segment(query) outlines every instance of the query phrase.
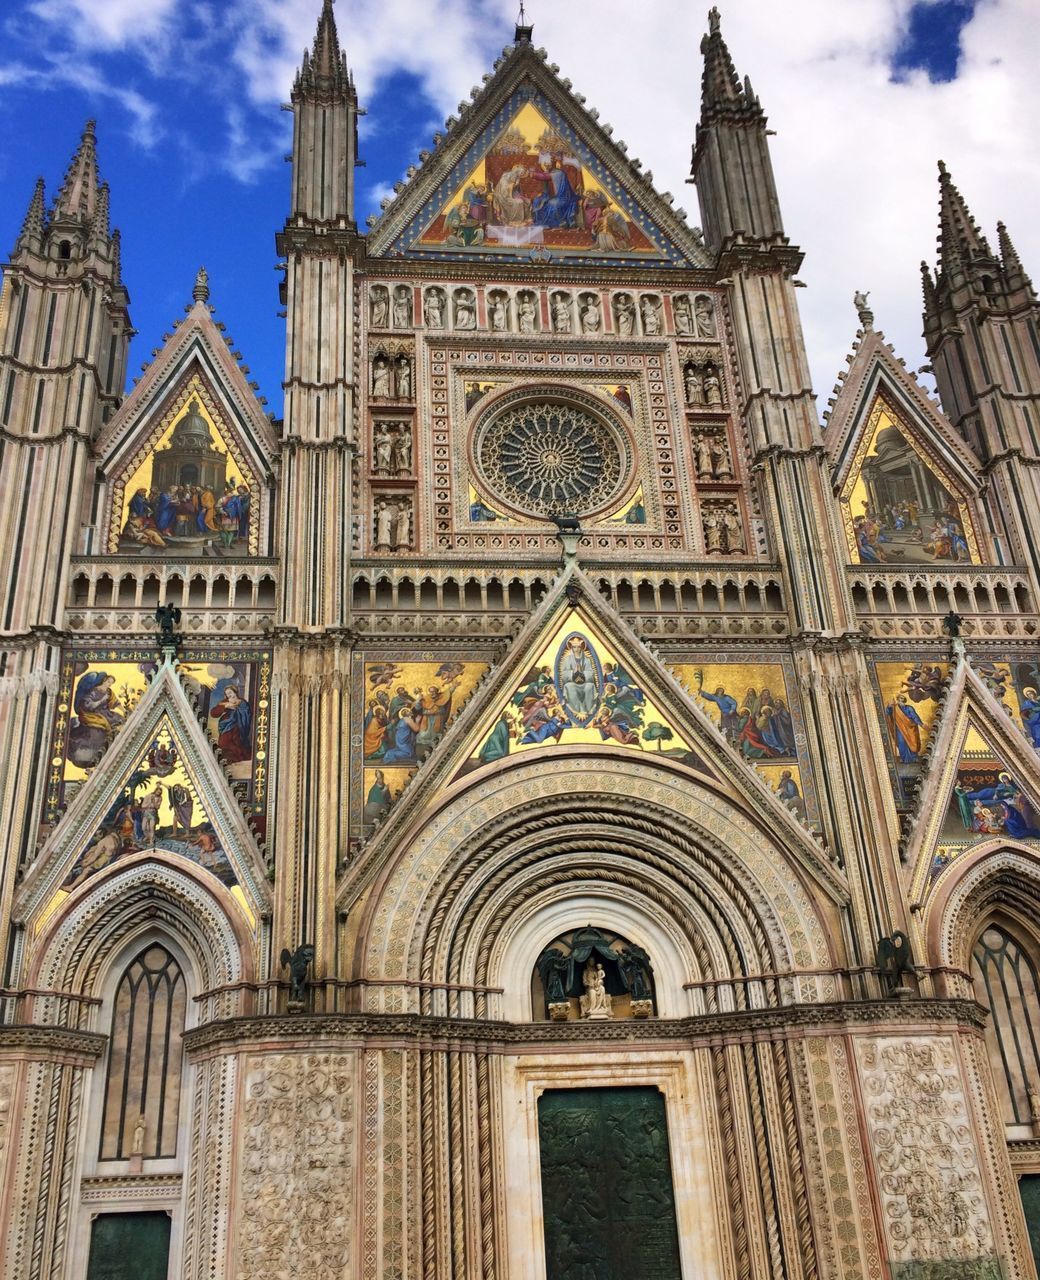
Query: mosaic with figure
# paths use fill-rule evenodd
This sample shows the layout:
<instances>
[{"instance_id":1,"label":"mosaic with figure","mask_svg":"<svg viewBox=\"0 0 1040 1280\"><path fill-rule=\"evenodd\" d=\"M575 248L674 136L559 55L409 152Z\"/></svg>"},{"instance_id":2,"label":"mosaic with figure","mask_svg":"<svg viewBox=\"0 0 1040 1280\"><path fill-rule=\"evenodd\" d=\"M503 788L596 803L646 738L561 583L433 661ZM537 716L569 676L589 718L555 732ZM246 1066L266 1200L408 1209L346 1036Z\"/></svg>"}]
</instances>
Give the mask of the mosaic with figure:
<instances>
[{"instance_id":1,"label":"mosaic with figure","mask_svg":"<svg viewBox=\"0 0 1040 1280\"><path fill-rule=\"evenodd\" d=\"M876 699L888 752L897 805L906 806L912 804L921 762L927 750L936 723L939 706L950 672L949 662L908 656L902 661L880 662L873 664ZM979 655L972 660L972 667L1010 720L1036 750L1040 750L1040 657L1030 656L1009 662Z\"/></svg>"},{"instance_id":2,"label":"mosaic with figure","mask_svg":"<svg viewBox=\"0 0 1040 1280\"><path fill-rule=\"evenodd\" d=\"M1040 839L1040 803L1022 784L985 737L973 722L968 729L959 755L955 779L930 870L932 880L954 859L981 839L1003 836L1015 840Z\"/></svg>"},{"instance_id":3,"label":"mosaic with figure","mask_svg":"<svg viewBox=\"0 0 1040 1280\"><path fill-rule=\"evenodd\" d=\"M358 701L364 707L362 724L363 792L362 821L370 824L385 814L400 796L417 767L431 755L488 669L487 662L446 661L380 661L363 663L363 691Z\"/></svg>"},{"instance_id":4,"label":"mosaic with figure","mask_svg":"<svg viewBox=\"0 0 1040 1280\"><path fill-rule=\"evenodd\" d=\"M523 85L510 97L429 200L390 245L393 251L424 256L451 252L476 257L497 253L510 256L550 250L554 257L576 255L588 260L631 260L683 265L688 257L667 238L542 95Z\"/></svg>"},{"instance_id":5,"label":"mosaic with figure","mask_svg":"<svg viewBox=\"0 0 1040 1280\"><path fill-rule=\"evenodd\" d=\"M154 442L142 448L116 483L108 549L112 552L211 557L256 554L259 548L258 483L238 451L221 433L201 394L201 384L195 378L190 397Z\"/></svg>"},{"instance_id":6,"label":"mosaic with figure","mask_svg":"<svg viewBox=\"0 0 1040 1280\"><path fill-rule=\"evenodd\" d=\"M67 652L63 659L51 757L45 821L53 823L105 753L141 699L158 666L154 650L81 650ZM266 803L270 662L268 651L223 650L200 653L188 650L177 671L197 703L200 720L214 744L219 748L240 802L246 804L261 822Z\"/></svg>"},{"instance_id":7,"label":"mosaic with figure","mask_svg":"<svg viewBox=\"0 0 1040 1280\"><path fill-rule=\"evenodd\" d=\"M479 734L479 744L460 774L530 750L562 744L606 744L658 752L689 763L690 747L649 698L643 689L589 626L576 615L554 635L498 714L492 717Z\"/></svg>"},{"instance_id":8,"label":"mosaic with figure","mask_svg":"<svg viewBox=\"0 0 1040 1280\"><path fill-rule=\"evenodd\" d=\"M205 805L184 765L169 725L164 721L145 754L115 796L97 831L69 872L63 887L70 892L87 878L129 854L153 848L181 854L209 870L229 887L238 883L206 811Z\"/></svg>"},{"instance_id":9,"label":"mosaic with figure","mask_svg":"<svg viewBox=\"0 0 1040 1280\"><path fill-rule=\"evenodd\" d=\"M799 711L788 693L788 674L782 663L717 662L711 663L669 664L671 671L719 729L731 746L758 770L768 786L801 821L815 818L816 797L801 757L804 735Z\"/></svg>"},{"instance_id":10,"label":"mosaic with figure","mask_svg":"<svg viewBox=\"0 0 1040 1280\"><path fill-rule=\"evenodd\" d=\"M980 563L978 546L966 503L956 497L937 467L925 458L888 406L878 401L840 497L849 550L855 562L863 564L911 563L916 564Z\"/></svg>"}]
</instances>

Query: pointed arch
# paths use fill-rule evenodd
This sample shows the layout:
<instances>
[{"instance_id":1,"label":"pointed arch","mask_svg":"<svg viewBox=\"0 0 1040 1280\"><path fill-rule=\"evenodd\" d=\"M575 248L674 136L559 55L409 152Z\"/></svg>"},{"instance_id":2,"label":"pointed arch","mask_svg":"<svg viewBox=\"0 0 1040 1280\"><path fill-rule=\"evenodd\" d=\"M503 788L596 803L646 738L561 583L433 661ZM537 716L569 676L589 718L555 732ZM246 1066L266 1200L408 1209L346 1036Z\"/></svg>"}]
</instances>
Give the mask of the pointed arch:
<instances>
[{"instance_id":1,"label":"pointed arch","mask_svg":"<svg viewBox=\"0 0 1040 1280\"><path fill-rule=\"evenodd\" d=\"M527 983L537 951L518 964L508 961L517 930L529 929L532 947L559 903L572 902L575 926L586 924L591 899L626 901L644 921L656 919L663 964L672 975L671 988L658 994L671 1017L703 1008L750 1008L813 990L824 1000L832 984L819 976L762 983L754 976L833 968L836 912L771 834L717 784L671 765L612 750L590 759L587 752L564 749L550 756L522 758L445 797L442 807L399 835L359 913L354 971L381 984L368 989L371 1006L393 1011L427 1007L420 990L505 987L503 1002L476 995L476 1012L516 1009L516 985ZM686 983L703 984L703 1003L683 988Z\"/></svg>"},{"instance_id":2,"label":"pointed arch","mask_svg":"<svg viewBox=\"0 0 1040 1280\"><path fill-rule=\"evenodd\" d=\"M227 889L179 855L154 850L133 855L75 890L44 927L32 947L27 966L27 986L35 991L68 993L97 1000L105 975L118 957L138 940L167 936L175 941L190 965L188 983L196 995L219 990L223 993L211 999L208 1016L227 1016L242 994L227 989L254 981L257 968L256 948L247 920ZM93 1006L43 994L34 998L34 1020L43 1024L76 1022L82 1026L94 1018Z\"/></svg>"}]
</instances>

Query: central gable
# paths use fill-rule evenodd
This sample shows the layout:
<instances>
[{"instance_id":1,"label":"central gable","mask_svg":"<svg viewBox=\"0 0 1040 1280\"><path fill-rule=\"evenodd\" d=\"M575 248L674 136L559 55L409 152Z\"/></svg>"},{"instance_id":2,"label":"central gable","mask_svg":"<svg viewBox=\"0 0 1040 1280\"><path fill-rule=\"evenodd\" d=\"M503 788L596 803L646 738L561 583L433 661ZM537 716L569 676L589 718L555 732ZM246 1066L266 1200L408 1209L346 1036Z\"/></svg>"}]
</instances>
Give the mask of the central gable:
<instances>
[{"instance_id":1,"label":"central gable","mask_svg":"<svg viewBox=\"0 0 1040 1280\"><path fill-rule=\"evenodd\" d=\"M686 267L700 264L678 240L691 237L684 227L679 236L664 231L662 222L681 223L652 188L637 196L631 188L647 185L645 178L629 184L618 179L619 168L635 169L619 152L611 164L608 152L616 149L589 116L579 130L529 77L525 77L504 99L432 191L426 189L420 206L390 213L371 238L370 252L429 259L553 258L576 262Z\"/></svg>"}]
</instances>

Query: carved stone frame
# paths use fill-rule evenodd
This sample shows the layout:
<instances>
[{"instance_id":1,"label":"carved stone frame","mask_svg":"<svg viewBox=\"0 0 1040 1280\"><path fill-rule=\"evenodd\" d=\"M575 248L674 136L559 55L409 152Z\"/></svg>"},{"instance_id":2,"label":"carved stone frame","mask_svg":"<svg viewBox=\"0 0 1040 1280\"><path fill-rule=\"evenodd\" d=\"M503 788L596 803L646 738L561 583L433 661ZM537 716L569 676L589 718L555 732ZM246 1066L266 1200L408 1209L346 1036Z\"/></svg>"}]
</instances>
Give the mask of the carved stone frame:
<instances>
[{"instance_id":1,"label":"carved stone frame","mask_svg":"<svg viewBox=\"0 0 1040 1280\"><path fill-rule=\"evenodd\" d=\"M497 1156L503 1192L498 1205L509 1204L501 1225L507 1256L505 1272L511 1280L546 1280L537 1101L550 1088L652 1086L664 1095L682 1274L712 1280L727 1274L724 1242L729 1215L726 1197L718 1185L710 1151L720 1149L712 1106L697 1069L697 1054L666 1052L656 1058L645 1050L620 1058L613 1045L608 1056L594 1050L580 1055L524 1056L504 1059L501 1080L502 1124L495 1127L502 1136Z\"/></svg>"}]
</instances>

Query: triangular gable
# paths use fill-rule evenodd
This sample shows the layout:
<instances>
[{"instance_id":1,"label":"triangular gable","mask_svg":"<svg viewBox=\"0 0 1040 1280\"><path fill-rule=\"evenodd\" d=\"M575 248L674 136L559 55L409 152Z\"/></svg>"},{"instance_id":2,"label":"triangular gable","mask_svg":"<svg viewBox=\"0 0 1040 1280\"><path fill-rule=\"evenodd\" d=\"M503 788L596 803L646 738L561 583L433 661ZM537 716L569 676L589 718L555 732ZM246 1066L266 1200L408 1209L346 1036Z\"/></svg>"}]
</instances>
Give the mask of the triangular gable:
<instances>
[{"instance_id":1,"label":"triangular gable","mask_svg":"<svg viewBox=\"0 0 1040 1280\"><path fill-rule=\"evenodd\" d=\"M690 229L621 149L528 44L519 44L503 62L498 70L374 228L368 240L368 254L450 260L553 258L576 262L673 266L707 266L707 256Z\"/></svg>"},{"instance_id":2,"label":"triangular gable","mask_svg":"<svg viewBox=\"0 0 1040 1280\"><path fill-rule=\"evenodd\" d=\"M38 927L78 885L119 859L149 848L165 850L191 860L228 886L252 924L269 907L270 891L255 840L172 665L165 662L126 719L126 724L77 791L38 855L19 892L19 910Z\"/></svg>"},{"instance_id":3,"label":"triangular gable","mask_svg":"<svg viewBox=\"0 0 1040 1280\"><path fill-rule=\"evenodd\" d=\"M877 391L853 438L856 447L836 473L836 491L851 563L864 564L946 565L982 562L983 557L974 516L968 498L974 491L974 478L965 476L962 467L952 468L949 455L938 453L933 439L897 408L883 385Z\"/></svg>"},{"instance_id":4,"label":"triangular gable","mask_svg":"<svg viewBox=\"0 0 1040 1280\"><path fill-rule=\"evenodd\" d=\"M927 769L905 841L905 859L912 868L912 899L922 902L934 883L952 862L984 841L1040 841L1040 759L1029 732L1024 731L1007 702L999 701L985 679L988 671L976 672L962 656L952 675L943 714L933 733Z\"/></svg>"},{"instance_id":5,"label":"triangular gable","mask_svg":"<svg viewBox=\"0 0 1040 1280\"><path fill-rule=\"evenodd\" d=\"M99 526L92 548L101 552L187 557L201 554L260 555L267 553L266 534L273 495L272 475L277 446L272 423L265 417L240 368L220 334L205 304L197 302L149 367L143 378L100 434L97 444L98 469L104 488L97 504ZM183 443L173 432L190 411L205 420L208 432L187 432Z\"/></svg>"},{"instance_id":6,"label":"triangular gable","mask_svg":"<svg viewBox=\"0 0 1040 1280\"><path fill-rule=\"evenodd\" d=\"M155 356L136 385L100 433L94 448L101 468L106 474L118 469L141 432L142 423L162 413L172 388L183 382L189 372L198 372L207 384L227 428L236 431L260 474L266 474L278 452L278 443L273 424L261 409L260 401L248 381L246 372L229 348L231 342L218 328L206 303L196 302Z\"/></svg>"},{"instance_id":7,"label":"triangular gable","mask_svg":"<svg viewBox=\"0 0 1040 1280\"><path fill-rule=\"evenodd\" d=\"M835 490L839 491L846 482L864 432L875 409L878 398L883 398L914 438L924 455L941 468L962 493L977 493L980 484L979 461L880 332L870 330L857 340L849 361L849 368L837 385L825 418L824 444L832 461Z\"/></svg>"},{"instance_id":8,"label":"triangular gable","mask_svg":"<svg viewBox=\"0 0 1040 1280\"><path fill-rule=\"evenodd\" d=\"M562 743L569 745L617 745L639 750L651 749L701 768L705 767L667 714L660 709L622 663L616 646L608 642L587 611L580 605L554 617L546 632L545 642L508 697L485 715L473 738L473 750L456 775L456 779L484 765Z\"/></svg>"},{"instance_id":9,"label":"triangular gable","mask_svg":"<svg viewBox=\"0 0 1040 1280\"><path fill-rule=\"evenodd\" d=\"M377 868L383 855L428 806L479 782L485 771L509 765L523 757L550 759L554 748L640 752L649 760L666 758L696 772L743 803L766 813L771 827L782 835L822 886L839 901L845 893L844 879L774 788L727 743L703 711L600 596L594 585L574 563L565 569L514 641L506 658L486 679L435 751L419 769L401 803L394 806L351 861L351 893ZM528 700L552 680L554 700L543 694L545 717ZM596 700L581 694L580 673L587 681L590 661L597 692ZM579 660L563 665L569 637L584 637L585 647L574 645ZM520 743L526 712L527 730L533 727L542 740ZM545 729L554 715L567 720L556 740L557 728ZM606 695L607 683L615 685L614 694Z\"/></svg>"}]
</instances>

